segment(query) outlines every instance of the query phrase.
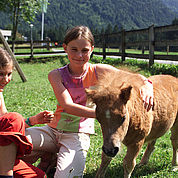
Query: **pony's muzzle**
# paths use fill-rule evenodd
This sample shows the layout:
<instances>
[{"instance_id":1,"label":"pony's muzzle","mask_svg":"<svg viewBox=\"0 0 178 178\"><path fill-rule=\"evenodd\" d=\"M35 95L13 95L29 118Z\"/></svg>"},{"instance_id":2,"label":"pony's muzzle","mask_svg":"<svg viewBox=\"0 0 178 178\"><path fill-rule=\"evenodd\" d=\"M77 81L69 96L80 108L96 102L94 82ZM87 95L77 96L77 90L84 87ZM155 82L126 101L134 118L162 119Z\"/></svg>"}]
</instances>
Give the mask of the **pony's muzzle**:
<instances>
[{"instance_id":1,"label":"pony's muzzle","mask_svg":"<svg viewBox=\"0 0 178 178\"><path fill-rule=\"evenodd\" d=\"M107 148L103 146L102 149L105 154L110 157L112 157L116 156L117 152L118 154L119 148L120 147L114 147L110 149Z\"/></svg>"}]
</instances>

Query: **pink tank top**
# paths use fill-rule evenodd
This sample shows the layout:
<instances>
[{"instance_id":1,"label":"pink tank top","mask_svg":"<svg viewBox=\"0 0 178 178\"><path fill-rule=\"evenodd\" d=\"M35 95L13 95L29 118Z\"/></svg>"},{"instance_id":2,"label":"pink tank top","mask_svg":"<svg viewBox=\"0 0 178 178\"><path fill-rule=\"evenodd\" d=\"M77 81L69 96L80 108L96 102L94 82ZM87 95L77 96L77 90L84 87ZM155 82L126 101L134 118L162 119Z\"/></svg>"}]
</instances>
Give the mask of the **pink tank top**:
<instances>
[{"instance_id":1,"label":"pink tank top","mask_svg":"<svg viewBox=\"0 0 178 178\"><path fill-rule=\"evenodd\" d=\"M80 77L73 77L70 73L68 69L68 65L65 66L61 68L57 69L59 71L62 78L63 84L70 94L72 98L74 103L80 104L84 106L86 106L87 99L85 91L85 88L88 88L95 85L97 81L96 66L92 64L88 63L87 64L87 68L84 74ZM64 110L59 104L57 104L57 108L55 112L55 117L52 123L48 124L49 126L63 131L74 132L82 132L92 134L94 134L94 119L92 118L87 118L75 116L67 113Z\"/></svg>"}]
</instances>

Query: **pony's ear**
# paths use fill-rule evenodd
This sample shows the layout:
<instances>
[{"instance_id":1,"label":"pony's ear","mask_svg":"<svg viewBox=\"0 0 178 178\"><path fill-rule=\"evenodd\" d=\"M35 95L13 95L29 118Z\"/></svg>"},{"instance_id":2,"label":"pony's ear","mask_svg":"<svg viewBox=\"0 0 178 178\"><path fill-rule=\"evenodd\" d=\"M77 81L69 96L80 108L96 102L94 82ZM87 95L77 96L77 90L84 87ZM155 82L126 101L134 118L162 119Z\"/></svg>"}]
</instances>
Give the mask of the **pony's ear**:
<instances>
[{"instance_id":1,"label":"pony's ear","mask_svg":"<svg viewBox=\"0 0 178 178\"><path fill-rule=\"evenodd\" d=\"M130 98L132 87L133 86L128 86L128 87L121 89L121 92L119 96L123 101L126 105L127 102Z\"/></svg>"}]
</instances>

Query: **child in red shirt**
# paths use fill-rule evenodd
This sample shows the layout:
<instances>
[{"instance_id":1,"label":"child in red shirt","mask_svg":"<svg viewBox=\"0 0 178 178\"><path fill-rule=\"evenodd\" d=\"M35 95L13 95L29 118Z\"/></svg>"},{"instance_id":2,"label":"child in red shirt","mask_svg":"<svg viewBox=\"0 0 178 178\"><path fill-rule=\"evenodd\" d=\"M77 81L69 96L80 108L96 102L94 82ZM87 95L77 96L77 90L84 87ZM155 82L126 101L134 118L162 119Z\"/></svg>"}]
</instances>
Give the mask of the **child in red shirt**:
<instances>
[{"instance_id":1,"label":"child in red shirt","mask_svg":"<svg viewBox=\"0 0 178 178\"><path fill-rule=\"evenodd\" d=\"M47 123L51 121L53 117L53 113L49 111L43 111L38 114L27 119L24 119L19 113L13 112L8 113L5 104L3 96L3 90L6 85L11 81L13 68L13 61L10 55L4 50L0 47L0 178L13 178L11 177L18 178L36 178L34 177L42 178L46 177L44 172L38 168L28 163L26 163L20 159L23 155L31 153L32 148L33 146L25 135L25 128L33 125L38 124Z\"/></svg>"}]
</instances>

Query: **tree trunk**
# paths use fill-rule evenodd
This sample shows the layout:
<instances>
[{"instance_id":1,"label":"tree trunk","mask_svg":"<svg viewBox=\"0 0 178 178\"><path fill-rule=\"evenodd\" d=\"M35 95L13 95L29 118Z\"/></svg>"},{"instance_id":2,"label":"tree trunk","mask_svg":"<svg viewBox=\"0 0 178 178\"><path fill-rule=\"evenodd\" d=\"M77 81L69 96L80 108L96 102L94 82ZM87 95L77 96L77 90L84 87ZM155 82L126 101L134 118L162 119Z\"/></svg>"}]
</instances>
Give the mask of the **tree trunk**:
<instances>
[{"instance_id":1,"label":"tree trunk","mask_svg":"<svg viewBox=\"0 0 178 178\"><path fill-rule=\"evenodd\" d=\"M20 5L20 1L18 1L17 4L17 6L12 7L14 8L13 11L13 22L12 37L12 52L16 51L15 50L15 43L17 31L19 16L20 8L19 10Z\"/></svg>"}]
</instances>

